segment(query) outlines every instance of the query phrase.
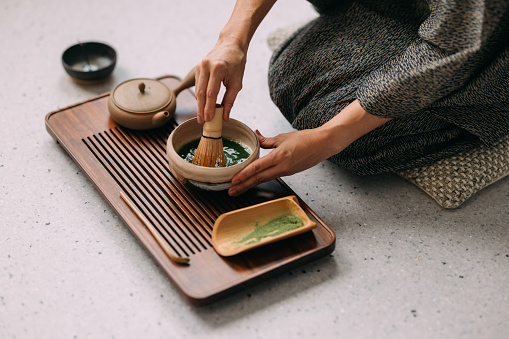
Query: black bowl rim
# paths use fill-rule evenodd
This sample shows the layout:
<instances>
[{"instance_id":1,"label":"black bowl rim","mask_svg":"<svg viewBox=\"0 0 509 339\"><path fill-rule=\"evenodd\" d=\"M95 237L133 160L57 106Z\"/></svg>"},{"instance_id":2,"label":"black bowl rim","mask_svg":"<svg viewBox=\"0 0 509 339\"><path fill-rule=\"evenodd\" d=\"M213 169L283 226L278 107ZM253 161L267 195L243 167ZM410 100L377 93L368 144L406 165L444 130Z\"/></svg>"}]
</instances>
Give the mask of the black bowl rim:
<instances>
[{"instance_id":1,"label":"black bowl rim","mask_svg":"<svg viewBox=\"0 0 509 339\"><path fill-rule=\"evenodd\" d=\"M110 64L95 71L91 72L83 72L73 69L71 65L66 62L65 58L67 53L72 49L78 47L80 43L74 44L66 48L62 54L61 60L64 68L66 69L67 73L73 77L80 79L80 77L74 76L68 72L73 73L77 75L87 75L86 79L87 78L92 79L94 75L104 71L110 68L112 69L116 65L117 57L117 53L115 49L110 45L106 43L98 41L85 41L81 43L81 44L98 45L96 46L104 47L112 53L111 62Z\"/></svg>"},{"instance_id":2,"label":"black bowl rim","mask_svg":"<svg viewBox=\"0 0 509 339\"><path fill-rule=\"evenodd\" d=\"M112 63L116 63L117 54L116 50L110 45L106 43L97 41L86 41L80 43L84 45L88 44L91 45L96 45L100 46L105 47L111 51L112 53L113 51L113 56L111 59ZM81 44L79 43L75 44L74 44L67 47L62 54L62 60L63 64L67 67L72 67L65 60L65 56L71 49L75 48ZM107 66L108 67L103 67L105 68L109 67Z\"/></svg>"}]
</instances>

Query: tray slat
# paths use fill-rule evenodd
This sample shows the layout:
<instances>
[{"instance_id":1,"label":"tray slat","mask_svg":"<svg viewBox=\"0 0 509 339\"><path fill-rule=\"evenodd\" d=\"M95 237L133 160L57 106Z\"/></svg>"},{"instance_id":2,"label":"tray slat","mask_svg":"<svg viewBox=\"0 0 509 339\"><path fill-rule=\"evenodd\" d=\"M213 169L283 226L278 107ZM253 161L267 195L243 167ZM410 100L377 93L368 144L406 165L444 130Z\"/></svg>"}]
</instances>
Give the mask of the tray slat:
<instances>
[{"instance_id":1,"label":"tray slat","mask_svg":"<svg viewBox=\"0 0 509 339\"><path fill-rule=\"evenodd\" d=\"M108 93L92 98L87 101L47 114L46 127L51 136L68 152L119 216L165 271L183 296L192 303L198 305L210 303L244 287L332 252L335 245L335 233L299 198L300 204L317 226L313 231L228 258L221 257L214 251L211 240L212 227L218 216L226 212L284 196L296 194L280 179L263 184L239 197L231 198L224 192L210 192L201 190L189 185L181 185L169 172L166 155L166 140L175 126L196 114L194 95L188 90L181 93L177 100L177 112L174 120L162 128L148 131L134 131L120 127L110 119L107 107ZM182 266L172 263L143 224L118 196L120 191L126 193L143 215L150 221L176 254L190 257L192 263L188 266ZM166 76L159 79L171 88L178 84L178 78Z\"/></svg>"}]
</instances>

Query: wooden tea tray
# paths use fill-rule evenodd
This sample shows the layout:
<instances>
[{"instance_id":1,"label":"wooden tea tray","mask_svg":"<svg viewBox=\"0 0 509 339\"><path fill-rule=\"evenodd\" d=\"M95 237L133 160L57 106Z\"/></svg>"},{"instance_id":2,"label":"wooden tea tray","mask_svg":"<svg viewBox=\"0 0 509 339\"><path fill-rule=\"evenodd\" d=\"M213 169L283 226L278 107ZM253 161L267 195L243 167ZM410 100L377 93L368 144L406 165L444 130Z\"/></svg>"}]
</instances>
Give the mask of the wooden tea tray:
<instances>
[{"instance_id":1,"label":"wooden tea tray","mask_svg":"<svg viewBox=\"0 0 509 339\"><path fill-rule=\"evenodd\" d=\"M198 305L206 304L279 273L331 253L335 246L335 234L299 197L299 202L311 219L317 223L317 228L310 232L228 258L219 256L212 247L211 238L213 224L220 214L236 209L288 195L297 195L280 179L263 184L240 197L231 198L224 192L206 192L188 185L181 185L169 172L165 152L167 138L176 125L196 115L196 103L192 92L187 90L178 95L176 117L164 127L148 131L134 131L120 127L110 118L107 107L109 92L83 102L46 114L46 130L68 153L88 177L117 214L166 272L176 287L189 302ZM119 196L121 190L134 202L138 209L154 226L176 254L190 257L190 266L177 265L169 259L141 221ZM176 77L165 76L159 79L172 89L180 82Z\"/></svg>"}]
</instances>

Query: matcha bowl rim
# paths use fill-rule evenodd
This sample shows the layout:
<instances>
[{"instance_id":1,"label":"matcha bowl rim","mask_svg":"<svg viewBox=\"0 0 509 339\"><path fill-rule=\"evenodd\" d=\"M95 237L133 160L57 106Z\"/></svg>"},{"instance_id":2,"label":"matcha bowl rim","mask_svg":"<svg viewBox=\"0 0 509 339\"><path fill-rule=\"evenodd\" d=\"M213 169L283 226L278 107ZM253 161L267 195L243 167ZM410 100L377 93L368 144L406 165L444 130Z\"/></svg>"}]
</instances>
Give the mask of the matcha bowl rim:
<instances>
[{"instance_id":1,"label":"matcha bowl rim","mask_svg":"<svg viewBox=\"0 0 509 339\"><path fill-rule=\"evenodd\" d=\"M231 180L233 176L259 157L260 149L259 141L255 133L245 124L231 117L228 122L223 121L223 129L222 134L224 138L235 141L248 148L250 154L248 158L242 162L231 166L218 168L214 167L203 167L192 164L181 158L178 152L182 147L190 142L201 138L203 125L198 123L196 118L191 118L178 126L174 129L168 138L166 148L166 152L170 171L173 175L180 183L184 184L188 181L192 184L202 189L216 191L228 189L231 185Z\"/></svg>"}]
</instances>

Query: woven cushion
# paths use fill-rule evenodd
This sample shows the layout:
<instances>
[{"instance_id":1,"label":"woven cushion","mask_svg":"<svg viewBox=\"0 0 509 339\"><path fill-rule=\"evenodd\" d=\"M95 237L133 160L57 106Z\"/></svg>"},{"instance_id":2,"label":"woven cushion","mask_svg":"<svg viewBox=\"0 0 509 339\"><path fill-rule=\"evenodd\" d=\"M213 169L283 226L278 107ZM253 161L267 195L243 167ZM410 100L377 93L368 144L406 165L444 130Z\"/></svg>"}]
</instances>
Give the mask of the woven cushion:
<instances>
[{"instance_id":1,"label":"woven cushion","mask_svg":"<svg viewBox=\"0 0 509 339\"><path fill-rule=\"evenodd\" d=\"M496 143L490 147L484 146L464 152L448 158L438 161L432 165L410 169L396 173L420 188L436 200L438 204L445 208L457 208L475 193L493 183L501 179L509 174L509 135L502 138Z\"/></svg>"},{"instance_id":2,"label":"woven cushion","mask_svg":"<svg viewBox=\"0 0 509 339\"><path fill-rule=\"evenodd\" d=\"M302 21L286 27L280 28L273 32L269 34L267 41L270 50L273 51L292 34L313 19L311 17L310 19Z\"/></svg>"},{"instance_id":3,"label":"woven cushion","mask_svg":"<svg viewBox=\"0 0 509 339\"><path fill-rule=\"evenodd\" d=\"M503 178L509 174L509 134L490 147L484 146L441 160L431 165L398 172L396 174L414 184L428 194L441 206L445 208L457 208L474 194L480 190ZM306 24L309 20L277 30L269 35L268 40L269 48L273 51L296 30Z\"/></svg>"}]
</instances>

